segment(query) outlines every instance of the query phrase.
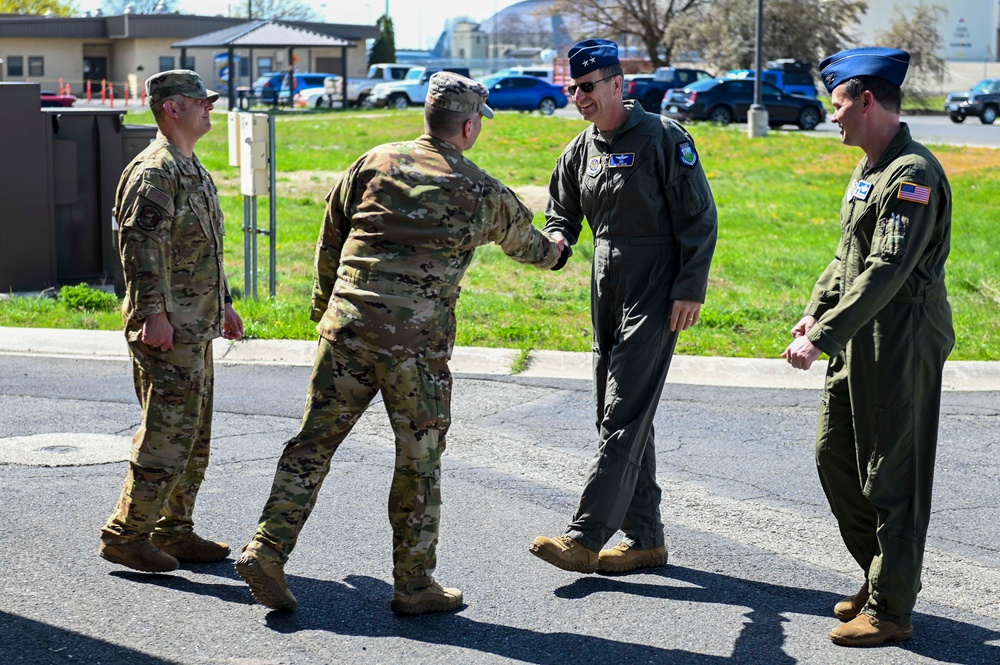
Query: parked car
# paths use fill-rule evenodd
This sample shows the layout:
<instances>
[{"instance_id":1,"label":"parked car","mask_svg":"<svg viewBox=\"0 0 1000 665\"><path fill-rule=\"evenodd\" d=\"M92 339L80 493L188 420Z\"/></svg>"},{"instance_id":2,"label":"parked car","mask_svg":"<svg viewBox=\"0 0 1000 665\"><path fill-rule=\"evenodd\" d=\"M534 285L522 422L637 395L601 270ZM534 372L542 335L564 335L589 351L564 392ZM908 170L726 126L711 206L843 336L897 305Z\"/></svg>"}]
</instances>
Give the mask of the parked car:
<instances>
[{"instance_id":1,"label":"parked car","mask_svg":"<svg viewBox=\"0 0 1000 665\"><path fill-rule=\"evenodd\" d=\"M788 93L799 94L813 99L817 98L818 92L810 69L797 68L788 70L770 69L763 70L764 82L769 83ZM731 70L725 75L730 78L743 79L752 81L755 77L755 70Z\"/></svg>"},{"instance_id":2,"label":"parked car","mask_svg":"<svg viewBox=\"0 0 1000 665\"><path fill-rule=\"evenodd\" d=\"M540 65L538 66L516 66L498 70L489 76L529 76L543 79L549 83L554 83L554 68L551 66Z\"/></svg>"},{"instance_id":3,"label":"parked car","mask_svg":"<svg viewBox=\"0 0 1000 665\"><path fill-rule=\"evenodd\" d=\"M394 63L378 63L370 65L366 78L348 78L347 94L349 103L363 106L373 87L379 83L403 80L413 66Z\"/></svg>"},{"instance_id":4,"label":"parked car","mask_svg":"<svg viewBox=\"0 0 1000 665\"><path fill-rule=\"evenodd\" d=\"M334 82L331 86L304 88L296 92L293 98L293 106L297 108L315 109L330 108L338 108L342 107L341 77L327 77Z\"/></svg>"},{"instance_id":5,"label":"parked car","mask_svg":"<svg viewBox=\"0 0 1000 665\"><path fill-rule=\"evenodd\" d=\"M643 109L652 112L659 112L660 104L668 89L683 88L696 81L711 78L711 74L704 70L672 67L660 67L653 74L627 75L625 87L623 91L623 98L638 100Z\"/></svg>"},{"instance_id":6,"label":"parked car","mask_svg":"<svg viewBox=\"0 0 1000 665\"><path fill-rule=\"evenodd\" d=\"M746 121L749 108L754 103L754 82L750 80L730 78L714 78L699 81L683 89L671 89L664 98L661 108L663 114L670 118L682 120L708 120L722 124ZM764 81L762 92L762 101L768 112L769 125L775 128L785 124L796 124L801 130L812 130L825 119L826 112L824 106L816 100L797 94L789 94Z\"/></svg>"},{"instance_id":7,"label":"parked car","mask_svg":"<svg viewBox=\"0 0 1000 665\"><path fill-rule=\"evenodd\" d=\"M469 69L465 67L414 67L408 72L403 80L377 84L372 89L364 104L369 107L386 107L402 110L412 105L420 105L424 104L428 90L430 76L439 71L451 71L469 78Z\"/></svg>"},{"instance_id":8,"label":"parked car","mask_svg":"<svg viewBox=\"0 0 1000 665\"><path fill-rule=\"evenodd\" d=\"M983 124L992 124L997 118L1000 107L1000 79L984 79L975 85L970 91L963 93L952 93L947 96L945 103L945 110L953 122L961 123L969 116L977 116Z\"/></svg>"},{"instance_id":9,"label":"parked car","mask_svg":"<svg viewBox=\"0 0 1000 665\"><path fill-rule=\"evenodd\" d=\"M544 115L551 115L556 109L565 107L568 101L562 87L547 82L543 79L531 76L504 76L492 75L481 80L489 92L487 103L493 109L505 109L529 111L537 110Z\"/></svg>"},{"instance_id":10,"label":"parked car","mask_svg":"<svg viewBox=\"0 0 1000 665\"><path fill-rule=\"evenodd\" d=\"M252 99L261 103L272 104L276 103L278 93L282 86L282 79L287 76L287 72L280 72L276 73L270 73L260 76L251 87L251 95Z\"/></svg>"},{"instance_id":11,"label":"parked car","mask_svg":"<svg viewBox=\"0 0 1000 665\"><path fill-rule=\"evenodd\" d=\"M306 72L308 73L294 73L294 87L289 85L287 73L282 81L277 100L279 104L288 104L293 98L294 94L301 90L315 88L325 88L325 79L336 76L334 74Z\"/></svg>"},{"instance_id":12,"label":"parked car","mask_svg":"<svg viewBox=\"0 0 1000 665\"><path fill-rule=\"evenodd\" d=\"M73 95L61 95L51 91L41 91L40 95L41 107L72 107L78 98Z\"/></svg>"}]
</instances>

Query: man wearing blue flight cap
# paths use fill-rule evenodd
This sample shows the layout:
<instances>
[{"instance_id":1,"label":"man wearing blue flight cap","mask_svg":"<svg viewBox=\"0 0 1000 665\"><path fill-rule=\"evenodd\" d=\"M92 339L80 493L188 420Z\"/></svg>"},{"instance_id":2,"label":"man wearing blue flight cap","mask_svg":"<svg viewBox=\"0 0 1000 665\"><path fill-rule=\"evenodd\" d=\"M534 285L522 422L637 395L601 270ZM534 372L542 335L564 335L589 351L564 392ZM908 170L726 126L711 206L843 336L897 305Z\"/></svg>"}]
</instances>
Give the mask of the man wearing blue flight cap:
<instances>
[{"instance_id":1,"label":"man wearing blue flight cap","mask_svg":"<svg viewBox=\"0 0 1000 665\"><path fill-rule=\"evenodd\" d=\"M558 160L551 180L545 232L575 244L585 216L594 234L592 278L592 322L594 330L594 389L599 448L590 466L577 510L564 534L555 538L540 536L530 546L531 553L560 568L576 572L621 573L666 565L668 557L660 514L661 491L656 479L653 420L679 333L696 324L706 295L709 270L717 237L717 209L692 137L676 122L646 111L636 102L622 100L623 74L615 42L590 38L573 46L568 53L572 80L567 89L583 118L594 123L569 144ZM620 528L625 536L614 548L601 549Z\"/></svg>"},{"instance_id":2,"label":"man wearing blue flight cap","mask_svg":"<svg viewBox=\"0 0 1000 665\"><path fill-rule=\"evenodd\" d=\"M835 113L830 120L839 125L842 142L865 151L843 198L841 212L842 237L834 258L816 284L804 317L792 328L793 341L781 355L794 367L807 370L823 351L830 355L817 433L816 459L820 480L848 550L864 571L865 580L858 592L836 604L834 614L845 623L829 633L834 643L850 646L867 646L912 638L911 616L918 590L930 510L943 366L955 340L945 286L945 263L949 253L952 202L949 183L939 162L924 146L912 140L907 124L900 122L901 87L909 62L909 54L894 48L868 47L848 50L826 58L820 65L822 80L831 93Z\"/></svg>"}]
</instances>

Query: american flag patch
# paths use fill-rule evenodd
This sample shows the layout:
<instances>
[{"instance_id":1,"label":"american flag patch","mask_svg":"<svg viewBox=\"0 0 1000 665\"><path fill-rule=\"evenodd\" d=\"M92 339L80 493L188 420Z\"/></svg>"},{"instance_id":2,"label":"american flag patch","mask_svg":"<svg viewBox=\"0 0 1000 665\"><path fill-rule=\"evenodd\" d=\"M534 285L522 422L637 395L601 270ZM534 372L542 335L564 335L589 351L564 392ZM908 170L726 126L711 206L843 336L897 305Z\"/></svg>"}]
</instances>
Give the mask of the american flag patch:
<instances>
[{"instance_id":1,"label":"american flag patch","mask_svg":"<svg viewBox=\"0 0 1000 665\"><path fill-rule=\"evenodd\" d=\"M930 188L903 181L900 185L897 197L899 199L905 200L922 204L928 204L930 196Z\"/></svg>"}]
</instances>

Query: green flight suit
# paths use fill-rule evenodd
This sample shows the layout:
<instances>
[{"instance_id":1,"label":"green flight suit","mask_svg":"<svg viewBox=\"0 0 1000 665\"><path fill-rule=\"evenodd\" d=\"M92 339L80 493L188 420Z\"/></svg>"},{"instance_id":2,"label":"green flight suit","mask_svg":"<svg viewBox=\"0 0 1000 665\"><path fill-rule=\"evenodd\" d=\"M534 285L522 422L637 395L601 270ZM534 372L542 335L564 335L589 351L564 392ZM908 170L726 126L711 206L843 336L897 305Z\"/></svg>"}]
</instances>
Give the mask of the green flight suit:
<instances>
[{"instance_id":1,"label":"green flight suit","mask_svg":"<svg viewBox=\"0 0 1000 665\"><path fill-rule=\"evenodd\" d=\"M590 466L580 502L566 533L590 550L599 550L619 528L630 545L644 550L665 544L660 511L661 490L656 481L653 419L678 336L669 329L673 300L704 302L710 265L717 237L717 213L714 200L692 138L677 122L644 111L639 104L626 100L629 117L608 141L593 125L579 135L563 151L552 174L545 232L561 231L569 244L576 244L585 216L593 231L595 245L592 273L592 319L594 330L594 391L599 448Z\"/></svg>"},{"instance_id":2,"label":"green flight suit","mask_svg":"<svg viewBox=\"0 0 1000 665\"><path fill-rule=\"evenodd\" d=\"M871 596L865 611L879 618L897 622L909 622L918 590L931 501L943 367L955 339L945 285L945 264L950 249L951 191L943 169L928 149L911 139L908 127L904 124L874 166L863 159L856 169L841 205L842 237L835 258L817 282L807 312L818 320L806 337L830 356L817 434L816 457L819 477L848 549L867 575Z\"/></svg>"}]
</instances>

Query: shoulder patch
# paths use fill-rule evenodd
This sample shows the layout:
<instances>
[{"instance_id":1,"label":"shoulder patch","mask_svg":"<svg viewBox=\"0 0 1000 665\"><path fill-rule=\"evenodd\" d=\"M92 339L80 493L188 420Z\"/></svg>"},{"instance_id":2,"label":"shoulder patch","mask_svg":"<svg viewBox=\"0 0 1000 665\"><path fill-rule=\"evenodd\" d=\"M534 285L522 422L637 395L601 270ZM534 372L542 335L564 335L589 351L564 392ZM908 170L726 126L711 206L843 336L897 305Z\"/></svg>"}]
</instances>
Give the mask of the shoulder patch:
<instances>
[{"instance_id":1,"label":"shoulder patch","mask_svg":"<svg viewBox=\"0 0 1000 665\"><path fill-rule=\"evenodd\" d=\"M162 220L162 216L160 210L154 206L143 206L136 217L136 224L142 229L146 231L154 231L158 225Z\"/></svg>"},{"instance_id":2,"label":"shoulder patch","mask_svg":"<svg viewBox=\"0 0 1000 665\"><path fill-rule=\"evenodd\" d=\"M678 144L678 156L680 163L688 167L694 167L698 160L698 156L693 145L690 141L686 141Z\"/></svg>"},{"instance_id":3,"label":"shoulder patch","mask_svg":"<svg viewBox=\"0 0 1000 665\"><path fill-rule=\"evenodd\" d=\"M929 203L930 194L931 192L930 188L910 182L902 182L899 187L897 194L898 199L909 201L925 205Z\"/></svg>"}]
</instances>

